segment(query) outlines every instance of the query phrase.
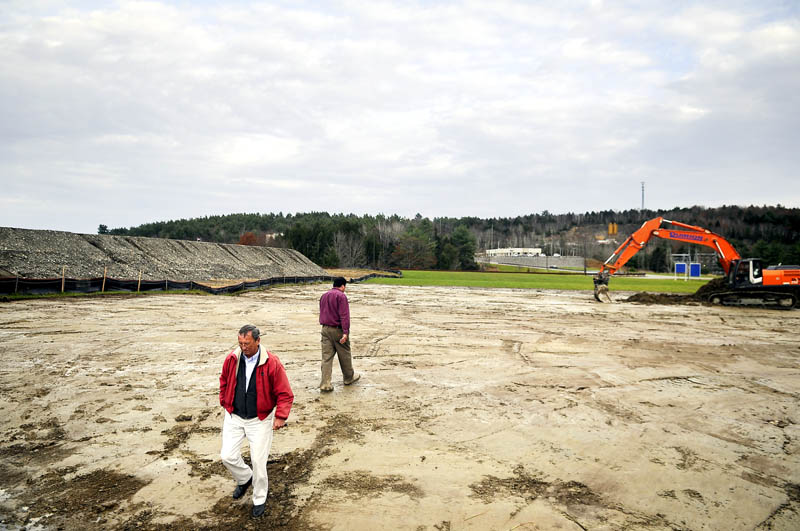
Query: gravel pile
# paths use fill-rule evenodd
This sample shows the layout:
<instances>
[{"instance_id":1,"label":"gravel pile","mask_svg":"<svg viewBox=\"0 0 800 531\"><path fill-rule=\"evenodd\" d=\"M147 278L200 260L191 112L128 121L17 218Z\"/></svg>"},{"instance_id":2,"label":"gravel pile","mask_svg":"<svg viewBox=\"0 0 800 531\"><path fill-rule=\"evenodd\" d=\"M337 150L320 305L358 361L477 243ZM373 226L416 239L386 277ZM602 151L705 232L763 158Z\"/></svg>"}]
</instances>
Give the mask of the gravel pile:
<instances>
[{"instance_id":1,"label":"gravel pile","mask_svg":"<svg viewBox=\"0 0 800 531\"><path fill-rule=\"evenodd\" d=\"M277 277L305 277L326 275L325 271L297 251L286 249L124 236L78 234L58 231L35 230L0 227L0 276L18 276L24 278L60 278L64 267L68 278L101 278L106 267L108 277L123 279L137 279L141 271L142 279L188 281L243 279L261 279Z\"/></svg>"}]
</instances>

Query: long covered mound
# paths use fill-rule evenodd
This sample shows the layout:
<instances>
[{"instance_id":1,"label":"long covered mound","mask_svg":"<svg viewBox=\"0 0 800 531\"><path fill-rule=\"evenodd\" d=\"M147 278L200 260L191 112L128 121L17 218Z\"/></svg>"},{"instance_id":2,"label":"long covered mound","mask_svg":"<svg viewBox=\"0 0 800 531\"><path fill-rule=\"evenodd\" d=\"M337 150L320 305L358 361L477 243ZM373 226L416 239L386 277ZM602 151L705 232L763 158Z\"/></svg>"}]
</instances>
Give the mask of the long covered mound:
<instances>
[{"instance_id":1,"label":"long covered mound","mask_svg":"<svg viewBox=\"0 0 800 531\"><path fill-rule=\"evenodd\" d=\"M279 277L307 277L327 275L323 269L295 250L287 249L127 236L77 234L68 232L0 227L0 276L27 278L51 278L65 276L73 278L93 278L105 276L123 279L141 278L151 280L189 280L200 281L218 279L259 279Z\"/></svg>"}]
</instances>

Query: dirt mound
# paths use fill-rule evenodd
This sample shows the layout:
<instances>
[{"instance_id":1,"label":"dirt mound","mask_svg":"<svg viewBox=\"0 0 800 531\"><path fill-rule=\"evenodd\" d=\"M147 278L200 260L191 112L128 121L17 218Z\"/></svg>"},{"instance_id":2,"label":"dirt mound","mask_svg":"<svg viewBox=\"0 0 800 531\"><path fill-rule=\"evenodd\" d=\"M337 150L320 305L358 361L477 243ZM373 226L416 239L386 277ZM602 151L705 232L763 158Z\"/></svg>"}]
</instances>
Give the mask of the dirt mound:
<instances>
[{"instance_id":1,"label":"dirt mound","mask_svg":"<svg viewBox=\"0 0 800 531\"><path fill-rule=\"evenodd\" d=\"M350 282L356 279L363 278L372 275L387 277L402 277L402 275L399 271L391 270L359 269L348 269L326 268L326 273L331 276L334 277L340 276L346 278Z\"/></svg>"},{"instance_id":2,"label":"dirt mound","mask_svg":"<svg viewBox=\"0 0 800 531\"><path fill-rule=\"evenodd\" d=\"M671 294L640 292L629 297L624 301L643 304L659 304L666 305L706 303L712 294L722 292L728 290L726 277L722 277L713 279L699 288L694 294Z\"/></svg>"},{"instance_id":3,"label":"dirt mound","mask_svg":"<svg viewBox=\"0 0 800 531\"><path fill-rule=\"evenodd\" d=\"M720 277L712 280L700 287L693 296L696 300L704 302L707 301L712 294L726 291L730 291L727 285L727 279L724 277Z\"/></svg>"},{"instance_id":4,"label":"dirt mound","mask_svg":"<svg viewBox=\"0 0 800 531\"><path fill-rule=\"evenodd\" d=\"M663 304L667 305L697 303L693 295L670 294L658 293L639 292L625 299L625 302L631 302L643 304Z\"/></svg>"},{"instance_id":5,"label":"dirt mound","mask_svg":"<svg viewBox=\"0 0 800 531\"><path fill-rule=\"evenodd\" d=\"M0 275L28 278L56 278L65 275L70 278L100 278L105 274L109 277L121 279L136 279L139 275L146 280L168 280L257 279L285 277L324 276L326 272L296 250L203 242L106 235L88 235L57 231L30 230L0 227Z\"/></svg>"}]
</instances>

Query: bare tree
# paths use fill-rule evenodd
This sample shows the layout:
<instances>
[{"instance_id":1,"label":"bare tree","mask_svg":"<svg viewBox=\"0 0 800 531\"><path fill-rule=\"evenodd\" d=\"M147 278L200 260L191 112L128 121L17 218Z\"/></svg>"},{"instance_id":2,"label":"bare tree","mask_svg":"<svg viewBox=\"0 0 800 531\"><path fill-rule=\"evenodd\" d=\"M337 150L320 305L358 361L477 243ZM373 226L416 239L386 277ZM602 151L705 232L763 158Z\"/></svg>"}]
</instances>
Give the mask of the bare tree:
<instances>
[{"instance_id":1,"label":"bare tree","mask_svg":"<svg viewBox=\"0 0 800 531\"><path fill-rule=\"evenodd\" d=\"M387 220L383 221L378 221L375 226L381 246L381 254L380 265L385 266L390 259L391 251L401 235L405 232L406 227L402 222L395 220Z\"/></svg>"},{"instance_id":2,"label":"bare tree","mask_svg":"<svg viewBox=\"0 0 800 531\"><path fill-rule=\"evenodd\" d=\"M366 259L364 241L363 235L355 232L336 232L333 238L333 246L336 253L339 258L340 267L351 268L358 268L366 266Z\"/></svg>"},{"instance_id":3,"label":"bare tree","mask_svg":"<svg viewBox=\"0 0 800 531\"><path fill-rule=\"evenodd\" d=\"M433 242L425 239L421 237L406 233L400 237L393 254L393 259L401 268L408 269L429 269L436 264L436 259Z\"/></svg>"}]
</instances>

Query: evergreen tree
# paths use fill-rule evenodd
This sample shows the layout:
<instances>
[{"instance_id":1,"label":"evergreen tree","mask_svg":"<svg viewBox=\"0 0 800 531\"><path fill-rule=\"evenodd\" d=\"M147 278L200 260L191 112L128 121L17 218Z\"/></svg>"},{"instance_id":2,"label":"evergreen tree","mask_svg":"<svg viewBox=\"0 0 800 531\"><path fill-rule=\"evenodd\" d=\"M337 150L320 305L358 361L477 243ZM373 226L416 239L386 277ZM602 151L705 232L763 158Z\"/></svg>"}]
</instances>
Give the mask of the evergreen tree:
<instances>
[{"instance_id":1,"label":"evergreen tree","mask_svg":"<svg viewBox=\"0 0 800 531\"><path fill-rule=\"evenodd\" d=\"M459 268L463 270L474 270L478 267L475 261L476 241L475 236L469 231L465 225L458 225L453 232L452 239L452 244L456 247L458 254L458 260Z\"/></svg>"}]
</instances>

